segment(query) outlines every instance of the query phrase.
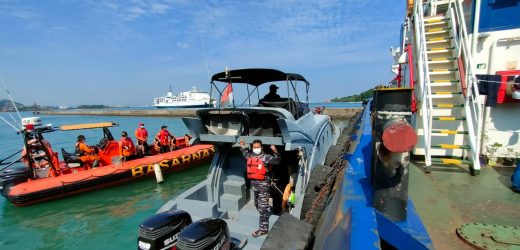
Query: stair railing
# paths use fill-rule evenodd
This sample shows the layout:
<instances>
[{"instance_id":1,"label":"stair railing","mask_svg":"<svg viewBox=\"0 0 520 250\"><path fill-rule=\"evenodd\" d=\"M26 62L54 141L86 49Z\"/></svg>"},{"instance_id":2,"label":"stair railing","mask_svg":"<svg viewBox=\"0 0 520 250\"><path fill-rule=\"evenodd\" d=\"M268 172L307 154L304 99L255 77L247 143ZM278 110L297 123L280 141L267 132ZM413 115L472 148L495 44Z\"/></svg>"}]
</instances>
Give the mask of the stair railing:
<instances>
[{"instance_id":1,"label":"stair railing","mask_svg":"<svg viewBox=\"0 0 520 250\"><path fill-rule=\"evenodd\" d=\"M451 17L453 29L453 37L457 51L457 60L461 59L463 63L459 63L459 67L463 66L465 74L461 76L461 83L466 83L465 102L465 109L467 126L469 138L469 142L471 147L471 157L474 163L474 169L480 169L479 155L480 153L480 139L482 123L482 104L479 97L479 93L477 81L474 71L472 59L472 55L468 46L470 40L466 29L466 25L462 5L460 0L450 0L448 14Z\"/></svg>"},{"instance_id":2,"label":"stair railing","mask_svg":"<svg viewBox=\"0 0 520 250\"><path fill-rule=\"evenodd\" d=\"M420 91L421 91L422 102L421 107L421 112L423 124L423 132L425 156L425 162L426 166L431 166L431 138L432 116L433 105L432 100L427 53L425 29L424 24L424 16L423 1L414 1L414 17L415 39L415 43L418 48L417 58L418 68L418 84L421 85Z\"/></svg>"}]
</instances>

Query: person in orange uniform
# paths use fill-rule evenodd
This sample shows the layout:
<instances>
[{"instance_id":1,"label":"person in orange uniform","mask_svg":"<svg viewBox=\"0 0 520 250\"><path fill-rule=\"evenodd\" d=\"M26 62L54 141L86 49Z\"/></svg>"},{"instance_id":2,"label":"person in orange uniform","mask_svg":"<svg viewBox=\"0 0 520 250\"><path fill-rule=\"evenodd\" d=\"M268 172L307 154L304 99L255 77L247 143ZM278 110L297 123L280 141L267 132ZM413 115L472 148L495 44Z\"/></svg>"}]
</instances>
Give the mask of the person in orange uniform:
<instances>
[{"instance_id":1,"label":"person in orange uniform","mask_svg":"<svg viewBox=\"0 0 520 250\"><path fill-rule=\"evenodd\" d=\"M160 153L165 153L170 151L170 139L172 136L168 130L166 125L163 125L158 133L155 138L155 142L159 149Z\"/></svg>"},{"instance_id":2,"label":"person in orange uniform","mask_svg":"<svg viewBox=\"0 0 520 250\"><path fill-rule=\"evenodd\" d=\"M85 143L85 136L80 134L77 138L77 142L75 145L75 151L77 155L78 155L80 159L87 167L90 166L94 168L98 167L99 163L99 157L93 148L92 148Z\"/></svg>"},{"instance_id":3,"label":"person in orange uniform","mask_svg":"<svg viewBox=\"0 0 520 250\"><path fill-rule=\"evenodd\" d=\"M148 140L148 133L146 129L144 127L144 123L140 122L139 121L138 127L135 131L135 134L137 142L137 154L140 155L147 155L149 154L148 149L147 138Z\"/></svg>"},{"instance_id":4,"label":"person in orange uniform","mask_svg":"<svg viewBox=\"0 0 520 250\"><path fill-rule=\"evenodd\" d=\"M126 131L122 131L121 134L121 138L119 142L119 153L122 158L126 160L129 160L135 157L136 150L133 142L128 136Z\"/></svg>"}]
</instances>

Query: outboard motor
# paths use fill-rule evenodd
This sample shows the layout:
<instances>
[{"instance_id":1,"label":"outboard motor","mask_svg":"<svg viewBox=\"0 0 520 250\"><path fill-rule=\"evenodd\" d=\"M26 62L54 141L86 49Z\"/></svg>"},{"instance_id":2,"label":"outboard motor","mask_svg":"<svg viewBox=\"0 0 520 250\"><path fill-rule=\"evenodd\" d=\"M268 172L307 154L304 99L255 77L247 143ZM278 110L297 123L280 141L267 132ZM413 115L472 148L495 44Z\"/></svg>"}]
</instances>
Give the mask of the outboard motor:
<instances>
[{"instance_id":1,"label":"outboard motor","mask_svg":"<svg viewBox=\"0 0 520 250\"><path fill-rule=\"evenodd\" d=\"M27 181L31 178L31 172L29 171L24 167L19 167L21 168L9 168L4 170L0 172L0 192L3 196L7 197L10 188L18 184L23 183Z\"/></svg>"},{"instance_id":2,"label":"outboard motor","mask_svg":"<svg viewBox=\"0 0 520 250\"><path fill-rule=\"evenodd\" d=\"M177 241L180 232L183 228L192 223L191 217L187 212L180 210L172 210L160 213L153 216L144 221L139 227L138 240L138 250L174 249L177 243Z\"/></svg>"},{"instance_id":3,"label":"outboard motor","mask_svg":"<svg viewBox=\"0 0 520 250\"><path fill-rule=\"evenodd\" d=\"M179 236L177 247L177 249L182 250L230 250L230 239L228 226L224 220L217 218L206 218L193 223L182 230Z\"/></svg>"}]
</instances>

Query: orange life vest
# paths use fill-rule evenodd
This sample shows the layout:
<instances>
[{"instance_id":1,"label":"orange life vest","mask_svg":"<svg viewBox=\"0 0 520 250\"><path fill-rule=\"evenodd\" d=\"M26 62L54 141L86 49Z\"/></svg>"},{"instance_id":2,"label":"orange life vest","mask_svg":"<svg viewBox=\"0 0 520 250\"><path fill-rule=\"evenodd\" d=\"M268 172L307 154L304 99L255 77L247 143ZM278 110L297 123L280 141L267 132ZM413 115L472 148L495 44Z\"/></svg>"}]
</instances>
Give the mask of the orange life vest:
<instances>
[{"instance_id":1,"label":"orange life vest","mask_svg":"<svg viewBox=\"0 0 520 250\"><path fill-rule=\"evenodd\" d=\"M162 130L161 130L158 135L158 137L159 141L162 146L168 146L169 144L170 137L170 133L168 131Z\"/></svg>"},{"instance_id":2,"label":"orange life vest","mask_svg":"<svg viewBox=\"0 0 520 250\"><path fill-rule=\"evenodd\" d=\"M148 137L148 133L146 129L144 128L137 128L135 132L135 135L138 141L146 141Z\"/></svg>"},{"instance_id":3,"label":"orange life vest","mask_svg":"<svg viewBox=\"0 0 520 250\"><path fill-rule=\"evenodd\" d=\"M120 155L126 157L131 156L135 154L135 147L131 139L127 137L125 138L121 138L120 142L119 140L119 145Z\"/></svg>"},{"instance_id":4,"label":"orange life vest","mask_svg":"<svg viewBox=\"0 0 520 250\"><path fill-rule=\"evenodd\" d=\"M267 167L260 158L256 157L251 157L247 159L247 175L248 179L255 180L264 180L266 179L267 171L268 171Z\"/></svg>"}]
</instances>

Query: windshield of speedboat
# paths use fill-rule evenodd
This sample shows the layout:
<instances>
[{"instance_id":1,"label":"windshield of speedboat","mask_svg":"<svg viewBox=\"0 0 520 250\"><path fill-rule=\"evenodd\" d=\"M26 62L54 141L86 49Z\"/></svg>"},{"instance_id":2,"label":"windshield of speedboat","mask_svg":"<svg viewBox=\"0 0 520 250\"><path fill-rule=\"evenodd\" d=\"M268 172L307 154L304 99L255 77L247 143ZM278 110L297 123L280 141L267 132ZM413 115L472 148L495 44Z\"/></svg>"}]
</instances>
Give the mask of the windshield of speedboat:
<instances>
[{"instance_id":1,"label":"windshield of speedboat","mask_svg":"<svg viewBox=\"0 0 520 250\"><path fill-rule=\"evenodd\" d=\"M258 106L261 101L266 101L283 102L289 100L308 105L309 102L308 95L309 86L307 82L291 80L286 81L277 81L265 83L257 86L243 83L231 83L231 88L229 83L219 82L212 82L211 95L215 101L216 107L253 107Z\"/></svg>"}]
</instances>

